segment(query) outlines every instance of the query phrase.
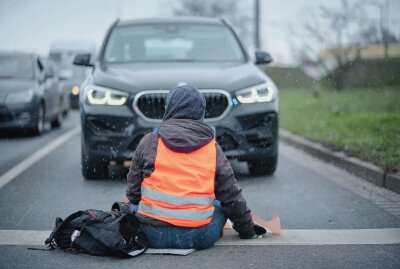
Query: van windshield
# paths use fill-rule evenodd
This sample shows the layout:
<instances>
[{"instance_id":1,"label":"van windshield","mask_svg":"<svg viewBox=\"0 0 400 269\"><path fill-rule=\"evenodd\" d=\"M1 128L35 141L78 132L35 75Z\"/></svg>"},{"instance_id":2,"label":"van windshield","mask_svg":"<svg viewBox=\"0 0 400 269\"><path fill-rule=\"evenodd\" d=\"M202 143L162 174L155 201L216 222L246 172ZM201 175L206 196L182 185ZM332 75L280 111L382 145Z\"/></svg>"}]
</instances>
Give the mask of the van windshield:
<instances>
[{"instance_id":1,"label":"van windshield","mask_svg":"<svg viewBox=\"0 0 400 269\"><path fill-rule=\"evenodd\" d=\"M0 78L13 78L28 79L32 79L34 74L33 69L33 62L31 56L19 55L0 55Z\"/></svg>"},{"instance_id":2,"label":"van windshield","mask_svg":"<svg viewBox=\"0 0 400 269\"><path fill-rule=\"evenodd\" d=\"M179 24L150 24L148 25L141 25L119 26L113 30L106 46L103 61L107 63L151 62L244 62L245 58L242 49L233 33L226 27L222 25Z\"/></svg>"}]
</instances>

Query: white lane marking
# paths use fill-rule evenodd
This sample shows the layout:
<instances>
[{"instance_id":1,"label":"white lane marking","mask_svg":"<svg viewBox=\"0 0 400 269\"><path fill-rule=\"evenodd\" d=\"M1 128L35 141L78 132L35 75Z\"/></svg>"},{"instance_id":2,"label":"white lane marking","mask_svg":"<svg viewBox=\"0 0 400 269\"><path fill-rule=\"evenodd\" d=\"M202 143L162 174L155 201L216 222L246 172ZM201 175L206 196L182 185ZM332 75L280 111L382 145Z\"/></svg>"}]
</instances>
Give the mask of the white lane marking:
<instances>
[{"instance_id":1,"label":"white lane marking","mask_svg":"<svg viewBox=\"0 0 400 269\"><path fill-rule=\"evenodd\" d=\"M80 132L80 126L76 126L76 127L70 130L61 136L51 142L29 157L22 161L2 175L0 177L0 188L1 188L15 178L20 174L26 170L38 161L43 158L47 155L65 142L73 136Z\"/></svg>"},{"instance_id":2,"label":"white lane marking","mask_svg":"<svg viewBox=\"0 0 400 269\"><path fill-rule=\"evenodd\" d=\"M248 240L243 240L239 239L235 232L231 230L225 232L223 239L218 241L215 245L243 245L247 246L252 245L346 245L350 244L354 245L377 244L400 244L400 228L387 228L385 229L358 229L336 230L282 230L282 235L268 235L260 239Z\"/></svg>"},{"instance_id":3,"label":"white lane marking","mask_svg":"<svg viewBox=\"0 0 400 269\"><path fill-rule=\"evenodd\" d=\"M400 228L387 228L383 229L362 229L340 230L282 230L282 234L278 236L272 235L257 239L249 240L241 240L233 230L224 230L224 237L217 242L216 245L223 246L249 246L258 245L262 246L273 245L346 245L350 244L355 245L375 244L373 245L390 244L400 244ZM0 245L43 245L46 238L50 235L51 231L17 230L0 230Z\"/></svg>"},{"instance_id":4,"label":"white lane marking","mask_svg":"<svg viewBox=\"0 0 400 269\"><path fill-rule=\"evenodd\" d=\"M0 245L44 245L44 241L48 238L51 232L49 231L44 231L24 230L0 230Z\"/></svg>"}]
</instances>

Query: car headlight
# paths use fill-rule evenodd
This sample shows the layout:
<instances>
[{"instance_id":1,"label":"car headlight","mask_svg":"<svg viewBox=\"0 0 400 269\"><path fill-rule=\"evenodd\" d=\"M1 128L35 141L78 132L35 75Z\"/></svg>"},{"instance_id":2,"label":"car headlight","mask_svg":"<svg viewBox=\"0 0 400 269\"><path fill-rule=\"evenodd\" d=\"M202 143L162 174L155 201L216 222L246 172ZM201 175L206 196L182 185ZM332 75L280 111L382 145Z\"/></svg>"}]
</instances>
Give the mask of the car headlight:
<instances>
[{"instance_id":1,"label":"car headlight","mask_svg":"<svg viewBox=\"0 0 400 269\"><path fill-rule=\"evenodd\" d=\"M244 89L240 90L235 93L236 97L236 98L240 103L247 104L257 103L270 102L274 99L276 88L274 85L268 83L264 83L262 84L257 85Z\"/></svg>"},{"instance_id":2,"label":"car headlight","mask_svg":"<svg viewBox=\"0 0 400 269\"><path fill-rule=\"evenodd\" d=\"M119 106L123 105L127 102L128 98L128 94L127 93L102 87L93 85L88 85L85 89L85 94L86 100L89 104L94 105L106 105Z\"/></svg>"},{"instance_id":3,"label":"car headlight","mask_svg":"<svg viewBox=\"0 0 400 269\"><path fill-rule=\"evenodd\" d=\"M34 94L32 89L27 90L29 91L24 91L9 93L7 96L6 100L6 104L21 104L30 103L32 100Z\"/></svg>"}]
</instances>

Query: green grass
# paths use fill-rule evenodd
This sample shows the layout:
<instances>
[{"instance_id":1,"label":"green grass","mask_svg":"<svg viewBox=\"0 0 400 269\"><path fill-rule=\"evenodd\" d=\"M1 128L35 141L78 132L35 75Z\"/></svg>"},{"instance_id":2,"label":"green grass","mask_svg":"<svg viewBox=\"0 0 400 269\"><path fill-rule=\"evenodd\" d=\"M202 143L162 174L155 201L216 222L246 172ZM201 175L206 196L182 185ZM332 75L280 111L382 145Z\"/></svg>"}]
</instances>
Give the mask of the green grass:
<instances>
[{"instance_id":1,"label":"green grass","mask_svg":"<svg viewBox=\"0 0 400 269\"><path fill-rule=\"evenodd\" d=\"M357 156L362 159L374 162L388 171L395 172L400 172L400 87L377 89L346 89L338 92L331 90L321 90L316 98L312 91L295 89L280 91L280 126L285 129L314 141L320 142L337 150L343 150L349 155Z\"/></svg>"}]
</instances>

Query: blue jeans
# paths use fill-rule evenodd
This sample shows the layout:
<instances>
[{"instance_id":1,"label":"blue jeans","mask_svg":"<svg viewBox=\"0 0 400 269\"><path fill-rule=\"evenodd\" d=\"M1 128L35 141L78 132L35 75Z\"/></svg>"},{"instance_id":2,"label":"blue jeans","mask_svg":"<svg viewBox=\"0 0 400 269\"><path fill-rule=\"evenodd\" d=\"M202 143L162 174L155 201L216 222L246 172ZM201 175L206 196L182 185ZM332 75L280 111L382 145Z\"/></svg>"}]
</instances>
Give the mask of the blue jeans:
<instances>
[{"instance_id":1,"label":"blue jeans","mask_svg":"<svg viewBox=\"0 0 400 269\"><path fill-rule=\"evenodd\" d=\"M155 248L167 248L188 249L192 248L199 249L205 249L213 246L220 237L224 226L227 220L227 217L221 206L219 201L214 201L214 211L211 222L207 225L197 228L190 228L171 226L167 226L163 227L159 226L154 226L147 224L141 223L140 226L143 231L146 235L150 247ZM131 210L136 211L138 206L131 205Z\"/></svg>"}]
</instances>

